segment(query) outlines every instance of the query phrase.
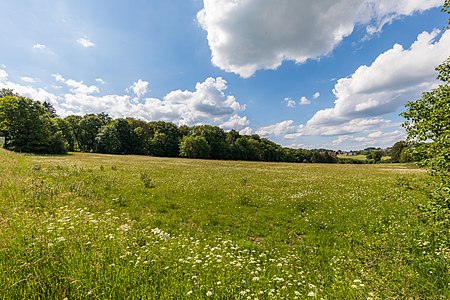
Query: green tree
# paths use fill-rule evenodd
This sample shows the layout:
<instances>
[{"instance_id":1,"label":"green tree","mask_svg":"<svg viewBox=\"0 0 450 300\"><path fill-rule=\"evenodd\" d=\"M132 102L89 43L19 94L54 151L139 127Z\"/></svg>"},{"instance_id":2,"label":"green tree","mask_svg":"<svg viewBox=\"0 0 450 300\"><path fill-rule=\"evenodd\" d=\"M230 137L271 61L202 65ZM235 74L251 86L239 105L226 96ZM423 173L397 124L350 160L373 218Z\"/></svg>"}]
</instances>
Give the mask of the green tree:
<instances>
[{"instance_id":1,"label":"green tree","mask_svg":"<svg viewBox=\"0 0 450 300\"><path fill-rule=\"evenodd\" d=\"M447 182L449 177L450 162L450 86L450 58L442 64L436 68L439 73L438 79L444 82L430 92L423 93L421 99L407 103L407 111L402 114L407 120L404 126L407 132L409 140L414 143L417 156L421 157L420 164L429 168L434 175Z\"/></svg>"},{"instance_id":2,"label":"green tree","mask_svg":"<svg viewBox=\"0 0 450 300\"><path fill-rule=\"evenodd\" d=\"M189 126L185 125L180 125L182 126L179 126L180 139L181 139L185 136L189 135L191 131L191 128Z\"/></svg>"},{"instance_id":3,"label":"green tree","mask_svg":"<svg viewBox=\"0 0 450 300\"><path fill-rule=\"evenodd\" d=\"M236 139L231 145L231 154L233 158L233 159L240 160L249 160L253 161L257 160L255 149L255 148L258 144L259 143L247 136L243 136ZM253 142L249 141L252 140Z\"/></svg>"},{"instance_id":4,"label":"green tree","mask_svg":"<svg viewBox=\"0 0 450 300\"><path fill-rule=\"evenodd\" d=\"M68 145L63 132L59 127L58 118L51 118L48 123L48 127L50 134L48 141L48 145L46 150L45 153L50 154L63 154L67 153L68 148L67 145Z\"/></svg>"},{"instance_id":5,"label":"green tree","mask_svg":"<svg viewBox=\"0 0 450 300\"><path fill-rule=\"evenodd\" d=\"M84 115L78 124L78 134L77 138L79 149L84 152L90 152L95 150L96 142L96 138L102 126L102 122L100 118L96 115L92 114Z\"/></svg>"},{"instance_id":6,"label":"green tree","mask_svg":"<svg viewBox=\"0 0 450 300\"><path fill-rule=\"evenodd\" d=\"M59 118L54 118L53 120L56 124L60 131L64 140L65 140L67 149L69 151L75 151L75 145L76 141L73 128L70 122L65 119Z\"/></svg>"},{"instance_id":7,"label":"green tree","mask_svg":"<svg viewBox=\"0 0 450 300\"><path fill-rule=\"evenodd\" d=\"M4 134L5 138L4 147L10 150L19 152L40 153L64 153L67 151L64 145L63 137L56 123L52 121L49 115L41 104L34 100L13 94L0 99L0 131ZM8 91L2 93L10 94Z\"/></svg>"},{"instance_id":8,"label":"green tree","mask_svg":"<svg viewBox=\"0 0 450 300\"><path fill-rule=\"evenodd\" d=\"M20 95L16 94L12 89L8 89L2 88L0 91L0 98L3 98L9 96L20 97Z\"/></svg>"},{"instance_id":9,"label":"green tree","mask_svg":"<svg viewBox=\"0 0 450 300\"><path fill-rule=\"evenodd\" d=\"M205 159L210 157L210 153L211 149L206 139L202 136L194 136L191 135L183 137L180 143L180 156L190 158L196 158Z\"/></svg>"},{"instance_id":10,"label":"green tree","mask_svg":"<svg viewBox=\"0 0 450 300\"><path fill-rule=\"evenodd\" d=\"M312 154L310 160L313 163L320 163L321 161L321 156L319 152L319 151L314 150L316 151L312 151Z\"/></svg>"},{"instance_id":11,"label":"green tree","mask_svg":"<svg viewBox=\"0 0 450 300\"><path fill-rule=\"evenodd\" d=\"M408 145L406 141L398 141L400 142L396 142L392 147L390 151L390 159L392 163L396 163L400 162L400 156L404 148L408 147Z\"/></svg>"},{"instance_id":12,"label":"green tree","mask_svg":"<svg viewBox=\"0 0 450 300\"><path fill-rule=\"evenodd\" d=\"M47 112L51 118L57 118L58 116L54 107L50 102L44 101L42 104Z\"/></svg>"},{"instance_id":13,"label":"green tree","mask_svg":"<svg viewBox=\"0 0 450 300\"><path fill-rule=\"evenodd\" d=\"M78 142L80 138L80 129L79 124L83 117L78 115L69 115L64 118L64 120L68 122L72 130L73 138L74 136L73 146L73 150L70 149L70 141L66 139L68 141L69 145L69 151L80 151L79 142Z\"/></svg>"},{"instance_id":14,"label":"green tree","mask_svg":"<svg viewBox=\"0 0 450 300\"><path fill-rule=\"evenodd\" d=\"M197 136L201 136L205 138L209 145L211 149L210 154L211 159L228 159L230 149L226 139L227 137L223 129L219 127L215 126L207 125L200 125L192 127L191 134Z\"/></svg>"},{"instance_id":15,"label":"green tree","mask_svg":"<svg viewBox=\"0 0 450 300\"><path fill-rule=\"evenodd\" d=\"M97 116L100 120L101 122L101 126L104 126L108 124L113 120L107 113L102 112L98 114L97 115Z\"/></svg>"},{"instance_id":16,"label":"green tree","mask_svg":"<svg viewBox=\"0 0 450 300\"><path fill-rule=\"evenodd\" d=\"M180 133L179 128L174 124L170 122L158 121L156 122L149 122L147 125L149 136L147 139L146 149L146 153L150 155L157 156L176 157L179 155Z\"/></svg>"},{"instance_id":17,"label":"green tree","mask_svg":"<svg viewBox=\"0 0 450 300\"><path fill-rule=\"evenodd\" d=\"M411 153L408 147L404 147L406 148L403 148L400 154L399 158L399 162L402 163L406 163L413 162L413 158Z\"/></svg>"},{"instance_id":18,"label":"green tree","mask_svg":"<svg viewBox=\"0 0 450 300\"><path fill-rule=\"evenodd\" d=\"M382 158L383 154L383 151L379 150L373 150L371 154L371 157L375 163L380 162Z\"/></svg>"},{"instance_id":19,"label":"green tree","mask_svg":"<svg viewBox=\"0 0 450 300\"><path fill-rule=\"evenodd\" d=\"M423 93L421 98L415 101L411 101L406 105L407 109L402 115L408 120L403 124L407 132L409 141L414 144L414 157L419 158L419 164L428 168L433 178L434 189L432 193L432 200L429 205L424 208L424 213L436 228L437 238L441 245L444 244L450 245L450 237L447 230L450 226L450 57L436 68L438 75L437 79L441 81L440 85L428 92ZM442 10L450 14L450 0L446 0Z\"/></svg>"},{"instance_id":20,"label":"green tree","mask_svg":"<svg viewBox=\"0 0 450 300\"><path fill-rule=\"evenodd\" d=\"M149 155L162 157L165 156L173 156L174 152L173 151L168 151L172 148L171 141L171 136L167 135L166 133L157 131L153 136L153 137L148 139L147 146ZM176 146L177 147L173 147L178 150L177 152L179 152L178 148L180 147ZM169 155L169 152L170 152L171 155Z\"/></svg>"},{"instance_id":21,"label":"green tree","mask_svg":"<svg viewBox=\"0 0 450 300\"><path fill-rule=\"evenodd\" d=\"M123 119L115 119L101 128L96 138L95 148L97 152L103 153L118 154L129 154L133 152L133 148L134 134L127 120Z\"/></svg>"}]
</instances>

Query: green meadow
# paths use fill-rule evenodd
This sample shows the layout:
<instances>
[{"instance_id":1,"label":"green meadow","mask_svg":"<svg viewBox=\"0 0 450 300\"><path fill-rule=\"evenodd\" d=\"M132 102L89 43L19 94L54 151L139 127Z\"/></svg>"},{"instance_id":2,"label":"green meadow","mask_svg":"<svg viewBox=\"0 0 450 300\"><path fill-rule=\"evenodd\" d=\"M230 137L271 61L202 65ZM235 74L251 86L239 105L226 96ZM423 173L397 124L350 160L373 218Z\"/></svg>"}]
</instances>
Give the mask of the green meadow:
<instances>
[{"instance_id":1,"label":"green meadow","mask_svg":"<svg viewBox=\"0 0 450 300\"><path fill-rule=\"evenodd\" d=\"M43 156L23 155L0 150L0 280L0 298L7 299L445 299L450 298L449 250L434 239L432 229L422 217L418 207L427 202L427 173L411 166L391 164L359 165L295 164L197 160L73 153L65 156Z\"/></svg>"}]
</instances>

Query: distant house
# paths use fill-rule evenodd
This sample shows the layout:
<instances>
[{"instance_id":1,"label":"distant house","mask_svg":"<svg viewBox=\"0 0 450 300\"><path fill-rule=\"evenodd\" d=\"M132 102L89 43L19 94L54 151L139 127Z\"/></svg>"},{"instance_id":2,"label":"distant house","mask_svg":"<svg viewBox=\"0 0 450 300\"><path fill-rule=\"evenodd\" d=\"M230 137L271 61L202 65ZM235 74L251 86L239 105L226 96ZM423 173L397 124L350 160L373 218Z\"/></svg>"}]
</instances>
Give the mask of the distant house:
<instances>
[{"instance_id":1,"label":"distant house","mask_svg":"<svg viewBox=\"0 0 450 300\"><path fill-rule=\"evenodd\" d=\"M4 144L5 142L5 137L0 136L0 144Z\"/></svg>"},{"instance_id":2,"label":"distant house","mask_svg":"<svg viewBox=\"0 0 450 300\"><path fill-rule=\"evenodd\" d=\"M347 156L356 156L358 153L355 151L347 151L349 152L345 152L343 153Z\"/></svg>"}]
</instances>

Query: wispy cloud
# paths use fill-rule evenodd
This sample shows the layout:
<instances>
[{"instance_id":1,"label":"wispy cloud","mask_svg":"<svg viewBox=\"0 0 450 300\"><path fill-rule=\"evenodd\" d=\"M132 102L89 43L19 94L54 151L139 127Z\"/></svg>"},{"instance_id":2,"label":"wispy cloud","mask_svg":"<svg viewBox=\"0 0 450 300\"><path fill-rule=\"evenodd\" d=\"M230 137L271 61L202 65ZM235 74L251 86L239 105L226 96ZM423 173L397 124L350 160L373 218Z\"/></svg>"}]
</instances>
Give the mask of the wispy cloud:
<instances>
[{"instance_id":1,"label":"wispy cloud","mask_svg":"<svg viewBox=\"0 0 450 300\"><path fill-rule=\"evenodd\" d=\"M28 83L36 83L37 81L36 79L29 77L24 76L19 78L21 79L21 80Z\"/></svg>"},{"instance_id":2,"label":"wispy cloud","mask_svg":"<svg viewBox=\"0 0 450 300\"><path fill-rule=\"evenodd\" d=\"M33 49L42 50L46 49L46 46L42 44L36 43L38 44L33 45Z\"/></svg>"},{"instance_id":3,"label":"wispy cloud","mask_svg":"<svg viewBox=\"0 0 450 300\"><path fill-rule=\"evenodd\" d=\"M79 44L86 48L94 47L95 45L95 43L94 43L87 38L79 38L77 41Z\"/></svg>"}]
</instances>

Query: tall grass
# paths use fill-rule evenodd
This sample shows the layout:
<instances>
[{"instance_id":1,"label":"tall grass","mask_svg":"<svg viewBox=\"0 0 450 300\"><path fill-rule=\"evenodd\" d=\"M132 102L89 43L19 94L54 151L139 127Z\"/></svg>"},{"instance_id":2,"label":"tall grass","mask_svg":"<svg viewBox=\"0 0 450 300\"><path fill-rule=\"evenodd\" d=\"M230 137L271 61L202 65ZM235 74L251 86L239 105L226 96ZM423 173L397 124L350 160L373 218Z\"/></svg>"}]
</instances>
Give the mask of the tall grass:
<instances>
[{"instance_id":1,"label":"tall grass","mask_svg":"<svg viewBox=\"0 0 450 300\"><path fill-rule=\"evenodd\" d=\"M417 206L426 201L426 175L418 170L396 165L343 165L283 164L209 161L89 154L75 154L67 156L25 156L1 150L0 165L3 173L0 179L0 293L4 298L36 298L79 299L83 298L214 299L346 299L425 298L444 299L450 297L448 264L450 250L427 238L430 229L420 218Z\"/></svg>"}]
</instances>

